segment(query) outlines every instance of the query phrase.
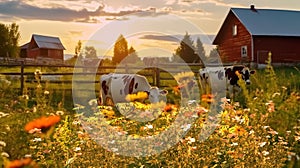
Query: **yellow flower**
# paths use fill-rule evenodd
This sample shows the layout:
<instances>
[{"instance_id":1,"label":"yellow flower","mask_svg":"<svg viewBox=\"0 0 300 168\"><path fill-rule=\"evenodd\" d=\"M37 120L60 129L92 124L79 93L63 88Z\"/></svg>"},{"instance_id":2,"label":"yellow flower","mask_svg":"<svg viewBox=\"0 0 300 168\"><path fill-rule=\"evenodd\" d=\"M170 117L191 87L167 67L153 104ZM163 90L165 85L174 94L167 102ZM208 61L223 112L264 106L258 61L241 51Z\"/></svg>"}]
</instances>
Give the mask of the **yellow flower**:
<instances>
[{"instance_id":1,"label":"yellow flower","mask_svg":"<svg viewBox=\"0 0 300 168\"><path fill-rule=\"evenodd\" d=\"M245 134L247 132L243 127L239 126L235 125L237 126L232 127L229 129L229 133L241 136Z\"/></svg>"},{"instance_id":2,"label":"yellow flower","mask_svg":"<svg viewBox=\"0 0 300 168\"><path fill-rule=\"evenodd\" d=\"M223 126L222 125L219 131L221 134L221 135L225 135L228 134L229 130L228 131L229 126L227 125Z\"/></svg>"},{"instance_id":3,"label":"yellow flower","mask_svg":"<svg viewBox=\"0 0 300 168\"><path fill-rule=\"evenodd\" d=\"M138 100L139 101L144 100L148 98L148 94L145 92L139 92L135 94L128 94L125 99L128 101L132 102L133 101L137 101Z\"/></svg>"}]
</instances>

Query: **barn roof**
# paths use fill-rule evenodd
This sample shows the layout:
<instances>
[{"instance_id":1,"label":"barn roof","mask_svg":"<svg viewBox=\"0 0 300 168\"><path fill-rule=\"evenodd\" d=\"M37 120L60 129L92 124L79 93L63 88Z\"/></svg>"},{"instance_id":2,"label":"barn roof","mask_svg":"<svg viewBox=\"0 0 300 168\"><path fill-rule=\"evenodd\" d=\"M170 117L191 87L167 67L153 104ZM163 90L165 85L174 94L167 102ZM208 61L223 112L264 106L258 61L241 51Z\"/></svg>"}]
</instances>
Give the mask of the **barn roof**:
<instances>
[{"instance_id":1,"label":"barn roof","mask_svg":"<svg viewBox=\"0 0 300 168\"><path fill-rule=\"evenodd\" d=\"M265 9L257 9L252 6L254 8L231 8L231 10L234 14L241 22L244 25L251 35L266 36L291 36L300 37L300 11L285 10Z\"/></svg>"},{"instance_id":2,"label":"barn roof","mask_svg":"<svg viewBox=\"0 0 300 168\"><path fill-rule=\"evenodd\" d=\"M30 43L29 42L25 44L21 46L20 45L20 49L27 49Z\"/></svg>"},{"instance_id":3,"label":"barn roof","mask_svg":"<svg viewBox=\"0 0 300 168\"><path fill-rule=\"evenodd\" d=\"M33 34L32 37L33 40L35 41L39 48L54 49L65 50L65 49L63 45L58 37L45 36L41 35Z\"/></svg>"}]
</instances>

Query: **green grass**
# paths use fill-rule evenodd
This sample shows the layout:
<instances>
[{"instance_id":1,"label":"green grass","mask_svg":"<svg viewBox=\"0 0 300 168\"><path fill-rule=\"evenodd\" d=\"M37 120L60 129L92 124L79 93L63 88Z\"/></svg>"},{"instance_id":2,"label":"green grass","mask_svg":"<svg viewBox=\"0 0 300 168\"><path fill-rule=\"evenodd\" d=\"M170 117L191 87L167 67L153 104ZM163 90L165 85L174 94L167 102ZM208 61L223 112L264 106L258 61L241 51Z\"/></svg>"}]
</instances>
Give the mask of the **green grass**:
<instances>
[{"instance_id":1,"label":"green grass","mask_svg":"<svg viewBox=\"0 0 300 168\"><path fill-rule=\"evenodd\" d=\"M9 116L0 117L0 141L6 142L6 146L0 146L0 153L5 152L9 154L9 160L19 159L29 154L41 167L175 167L191 167L196 165L203 167L298 167L300 162L296 160L296 155L300 155L299 141L300 137L299 113L300 109L300 75L299 68L271 68L264 70L257 70L256 74L251 77L253 83L249 86L241 85L243 92L235 98L235 102L225 104L220 116L209 116L202 108L209 107L208 103L202 101L201 105L179 107L180 96L174 94L172 88L177 83L163 83L169 87L168 102L171 108L167 111L163 108L158 110L161 114L154 120L143 123L125 118L114 108L104 107L98 108L94 105L86 104L84 108L79 106L76 111L72 110L73 105L71 92L62 92L55 90L55 86L42 84L42 88L37 88L37 83L27 84L28 92L29 99L25 99L19 96L18 92L10 86L0 87L0 112ZM109 126L121 132L127 132L130 137L137 138L156 135L161 133L170 127L180 113L185 117L179 119L180 123L193 118L196 120L185 137L167 150L155 155L143 157L131 157L119 155L104 148L91 136L93 132L99 139L106 135L99 129ZM30 134L23 129L26 123L41 116L54 114L58 111L65 111L60 120L50 137ZM207 123L216 117L220 117L221 120L213 133L205 141L201 142L196 138L210 128ZM179 139L171 139L167 137L162 141L166 143ZM140 104L136 109L148 108ZM4 157L0 157L0 167L2 164ZM162 77L171 77L166 72ZM49 91L49 95L44 94L45 89ZM32 141L37 139L41 137L41 141ZM72 87L67 85L57 87ZM79 93L84 97L85 92ZM143 112L136 114L142 116ZM94 129L92 133L87 130ZM152 128L146 127L152 124ZM195 95L187 95L190 97Z\"/></svg>"}]
</instances>

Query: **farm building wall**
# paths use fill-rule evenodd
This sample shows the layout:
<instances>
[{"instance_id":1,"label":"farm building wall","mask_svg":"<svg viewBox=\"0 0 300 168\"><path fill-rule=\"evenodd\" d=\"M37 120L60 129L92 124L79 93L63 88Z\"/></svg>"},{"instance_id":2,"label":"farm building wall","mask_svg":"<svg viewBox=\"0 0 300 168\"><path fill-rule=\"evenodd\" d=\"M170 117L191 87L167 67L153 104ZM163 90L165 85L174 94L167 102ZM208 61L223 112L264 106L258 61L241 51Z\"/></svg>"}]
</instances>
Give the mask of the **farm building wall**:
<instances>
[{"instance_id":1,"label":"farm building wall","mask_svg":"<svg viewBox=\"0 0 300 168\"><path fill-rule=\"evenodd\" d=\"M222 62L226 63L227 62L250 62L252 53L251 46L251 36L250 34L244 26L236 17L231 11L226 18L214 42L215 45L218 45L218 48L219 52ZM234 34L235 29L236 30L236 34L234 36Z\"/></svg>"},{"instance_id":2,"label":"farm building wall","mask_svg":"<svg viewBox=\"0 0 300 168\"><path fill-rule=\"evenodd\" d=\"M268 52L272 52L272 62L275 63L291 63L300 62L300 50L299 46L300 42L300 37L292 37L272 36L255 36L253 37L254 45L254 62L257 63L265 63L265 61L268 57Z\"/></svg>"}]
</instances>

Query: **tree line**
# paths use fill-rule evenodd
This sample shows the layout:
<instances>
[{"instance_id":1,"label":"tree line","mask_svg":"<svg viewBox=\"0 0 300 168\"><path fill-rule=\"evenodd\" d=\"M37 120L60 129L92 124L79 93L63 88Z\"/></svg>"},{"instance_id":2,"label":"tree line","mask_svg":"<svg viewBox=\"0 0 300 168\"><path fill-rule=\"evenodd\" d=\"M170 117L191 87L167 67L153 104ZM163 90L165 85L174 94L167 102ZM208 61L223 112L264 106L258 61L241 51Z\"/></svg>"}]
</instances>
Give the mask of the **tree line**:
<instances>
[{"instance_id":1,"label":"tree line","mask_svg":"<svg viewBox=\"0 0 300 168\"><path fill-rule=\"evenodd\" d=\"M180 42L172 57L172 62L200 63L204 61L208 58L206 55L203 45L200 38L197 39L195 43L190 36L187 31L183 38ZM0 57L14 58L18 58L20 54L20 48L18 44L21 36L19 31L19 27L15 22L9 25L1 24L0 22ZM111 60L105 60L111 64L128 63L135 63L140 60L136 51L133 46L128 47L128 43L125 37L121 33L114 44L113 52L113 56ZM79 59L86 58L94 59L98 59L96 49L92 46L86 46L82 49L82 42L79 40L75 48L74 57L68 61L74 63ZM214 57L218 56L218 51L216 47L210 53L209 57Z\"/></svg>"}]
</instances>

